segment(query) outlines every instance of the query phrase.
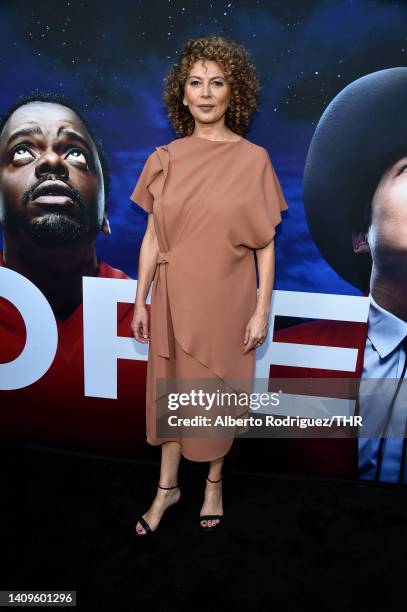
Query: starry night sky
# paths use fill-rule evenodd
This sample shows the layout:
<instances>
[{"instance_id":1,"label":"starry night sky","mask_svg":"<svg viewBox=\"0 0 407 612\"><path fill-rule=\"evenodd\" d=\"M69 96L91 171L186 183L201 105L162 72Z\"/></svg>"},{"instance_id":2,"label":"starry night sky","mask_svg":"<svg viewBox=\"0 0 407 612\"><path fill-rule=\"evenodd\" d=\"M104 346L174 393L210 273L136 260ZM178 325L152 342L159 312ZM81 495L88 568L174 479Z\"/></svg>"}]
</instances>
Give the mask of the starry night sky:
<instances>
[{"instance_id":1,"label":"starry night sky","mask_svg":"<svg viewBox=\"0 0 407 612\"><path fill-rule=\"evenodd\" d=\"M146 158L154 148L175 138L162 101L163 79L169 67L177 59L185 39L207 34L220 34L244 44L255 63L262 88L259 111L246 138L268 149L289 206L278 236L276 289L351 294L361 293L337 276L322 259L310 237L303 211L301 183L305 157L315 127L323 111L335 95L349 83L362 75L388 67L406 65L407 47L407 2L359 0L269 0L257 0L230 2L126 0L120 2L88 0L69 1L19 0L0 3L0 28L1 113L19 96L34 88L63 93L81 105L98 138L102 139L110 161L112 182L109 203L109 218L113 235L98 237L97 252L104 260L136 279L138 254L147 216L130 202L129 197Z\"/></svg>"}]
</instances>

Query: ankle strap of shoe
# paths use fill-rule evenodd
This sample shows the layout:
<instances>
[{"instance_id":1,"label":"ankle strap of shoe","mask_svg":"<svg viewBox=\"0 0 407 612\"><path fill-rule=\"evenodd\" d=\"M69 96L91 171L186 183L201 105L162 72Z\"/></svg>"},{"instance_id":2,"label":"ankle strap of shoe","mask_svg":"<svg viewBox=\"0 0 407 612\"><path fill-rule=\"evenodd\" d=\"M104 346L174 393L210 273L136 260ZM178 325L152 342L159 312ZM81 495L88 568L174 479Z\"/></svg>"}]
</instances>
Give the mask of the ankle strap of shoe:
<instances>
[{"instance_id":1,"label":"ankle strap of shoe","mask_svg":"<svg viewBox=\"0 0 407 612\"><path fill-rule=\"evenodd\" d=\"M212 480L208 477L207 476L207 480L212 483L216 483L221 481L222 480L222 476L220 479L216 480Z\"/></svg>"},{"instance_id":2,"label":"ankle strap of shoe","mask_svg":"<svg viewBox=\"0 0 407 612\"><path fill-rule=\"evenodd\" d=\"M159 484L158 487L162 489L173 489L178 487L178 485L176 485L168 487L164 487Z\"/></svg>"}]
</instances>

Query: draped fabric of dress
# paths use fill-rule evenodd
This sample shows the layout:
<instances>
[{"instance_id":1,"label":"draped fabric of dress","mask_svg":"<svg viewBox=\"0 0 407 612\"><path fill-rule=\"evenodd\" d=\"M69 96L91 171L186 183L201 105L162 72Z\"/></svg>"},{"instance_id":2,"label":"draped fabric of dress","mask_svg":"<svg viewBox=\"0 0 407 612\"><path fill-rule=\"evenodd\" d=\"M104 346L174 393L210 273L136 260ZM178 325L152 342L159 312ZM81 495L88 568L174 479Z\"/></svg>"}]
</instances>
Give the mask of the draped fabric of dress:
<instances>
[{"instance_id":1,"label":"draped fabric of dress","mask_svg":"<svg viewBox=\"0 0 407 612\"><path fill-rule=\"evenodd\" d=\"M213 379L221 383L230 380L253 380L255 349L243 354L245 328L256 307L257 291L254 250L265 247L275 236L275 227L281 220L281 211L288 208L267 150L244 138L234 141L214 141L193 136L176 139L165 146L158 146L148 158L130 198L153 216L159 251L152 291L149 352L147 372L146 425L147 442L155 446L171 439L180 443L183 456L194 461L209 461L226 455L232 444L234 436L182 437L156 437L156 380L168 378L198 378Z\"/></svg>"}]
</instances>

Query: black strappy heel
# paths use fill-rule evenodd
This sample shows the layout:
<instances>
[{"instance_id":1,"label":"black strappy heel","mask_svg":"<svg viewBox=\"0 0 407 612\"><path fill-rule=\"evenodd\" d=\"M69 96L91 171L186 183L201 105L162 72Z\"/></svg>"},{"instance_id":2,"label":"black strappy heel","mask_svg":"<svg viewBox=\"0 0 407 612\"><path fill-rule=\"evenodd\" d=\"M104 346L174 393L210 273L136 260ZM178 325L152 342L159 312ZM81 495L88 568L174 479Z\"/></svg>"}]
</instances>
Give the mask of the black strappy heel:
<instances>
[{"instance_id":1,"label":"black strappy heel","mask_svg":"<svg viewBox=\"0 0 407 612\"><path fill-rule=\"evenodd\" d=\"M202 530L206 531L210 531L215 529L221 525L223 521L223 515L215 514L213 515L204 515L200 516L200 523L201 523L202 520L219 520L219 523L216 524L211 526L204 526L200 524ZM220 482L222 479L222 477L219 479L215 481L211 480L208 476L207 479L208 481L214 483Z\"/></svg>"},{"instance_id":2,"label":"black strappy heel","mask_svg":"<svg viewBox=\"0 0 407 612\"><path fill-rule=\"evenodd\" d=\"M136 536L152 535L159 527L153 530L145 519L141 516L138 520L134 526L134 532ZM145 533L139 534L136 529L138 521L141 524L145 531ZM164 513L160 522L161 523L168 511L172 508L177 505L178 501L167 508ZM177 488L179 484L169 487L165 487L158 485L159 488L164 489L168 489L166 490Z\"/></svg>"}]
</instances>

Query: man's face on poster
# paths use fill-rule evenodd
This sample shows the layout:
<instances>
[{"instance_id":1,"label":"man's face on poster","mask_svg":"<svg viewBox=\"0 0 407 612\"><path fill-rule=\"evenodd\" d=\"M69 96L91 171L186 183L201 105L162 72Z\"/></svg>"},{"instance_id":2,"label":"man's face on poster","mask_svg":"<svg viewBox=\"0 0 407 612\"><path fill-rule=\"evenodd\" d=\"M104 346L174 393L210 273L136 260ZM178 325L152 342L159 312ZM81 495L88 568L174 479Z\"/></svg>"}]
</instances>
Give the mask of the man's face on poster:
<instances>
[{"instance_id":1,"label":"man's face on poster","mask_svg":"<svg viewBox=\"0 0 407 612\"><path fill-rule=\"evenodd\" d=\"M371 206L371 221L369 229L365 238L366 242L363 241L363 234L358 235L359 245L355 252L370 252L375 265L383 272L387 270L391 273L401 265L405 266L407 258L407 157L403 157L393 164L383 173L374 193Z\"/></svg>"},{"instance_id":2,"label":"man's face on poster","mask_svg":"<svg viewBox=\"0 0 407 612\"><path fill-rule=\"evenodd\" d=\"M387 169L383 175L375 191L372 202L372 223L369 233L369 241L371 250L378 261L385 261L391 268L401 262L406 263L407 249L407 157L403 157Z\"/></svg>"},{"instance_id":3,"label":"man's face on poster","mask_svg":"<svg viewBox=\"0 0 407 612\"><path fill-rule=\"evenodd\" d=\"M96 148L85 126L72 110L60 104L47 102L31 102L18 108L8 119L0 136L0 218L4 231L23 243L30 239L41 246L48 247L71 246L94 241L102 226L105 208L105 197L102 171Z\"/></svg>"}]
</instances>

